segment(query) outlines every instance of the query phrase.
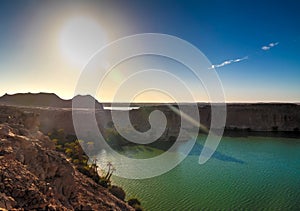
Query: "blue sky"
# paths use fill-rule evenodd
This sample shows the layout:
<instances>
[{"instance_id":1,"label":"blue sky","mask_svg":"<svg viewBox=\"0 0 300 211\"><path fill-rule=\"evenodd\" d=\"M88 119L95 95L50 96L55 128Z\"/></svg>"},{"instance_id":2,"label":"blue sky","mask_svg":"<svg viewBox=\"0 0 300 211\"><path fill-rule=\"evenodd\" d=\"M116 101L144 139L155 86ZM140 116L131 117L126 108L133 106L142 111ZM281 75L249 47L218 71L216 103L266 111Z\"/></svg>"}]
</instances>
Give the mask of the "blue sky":
<instances>
[{"instance_id":1,"label":"blue sky","mask_svg":"<svg viewBox=\"0 0 300 211\"><path fill-rule=\"evenodd\" d=\"M58 38L65 27L63 23L80 16L89 16L100 24L107 38L105 43L122 37L138 33L164 33L176 36L190 42L202 51L215 67L223 84L227 102L246 102L300 102L300 12L300 1L233 1L229 0L183 1L52 1L5 1L1 0L0 5L0 94L20 92L36 92L40 91L53 92L64 98L70 98L80 72L80 68L68 62L60 53L61 49ZM64 82L67 77L69 82Z\"/></svg>"}]
</instances>

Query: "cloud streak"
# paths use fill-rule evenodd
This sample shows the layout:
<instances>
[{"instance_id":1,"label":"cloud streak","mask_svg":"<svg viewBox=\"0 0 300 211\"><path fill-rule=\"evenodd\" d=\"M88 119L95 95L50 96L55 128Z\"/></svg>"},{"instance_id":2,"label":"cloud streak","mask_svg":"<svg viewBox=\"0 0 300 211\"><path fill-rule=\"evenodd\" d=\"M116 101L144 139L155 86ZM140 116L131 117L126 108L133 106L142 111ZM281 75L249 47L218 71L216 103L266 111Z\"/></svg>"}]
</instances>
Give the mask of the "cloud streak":
<instances>
[{"instance_id":1,"label":"cloud streak","mask_svg":"<svg viewBox=\"0 0 300 211\"><path fill-rule=\"evenodd\" d=\"M237 63L248 59L248 56L246 56L246 57L234 59L226 60L219 64L214 64L210 67L207 69L211 69L218 68L234 63ZM272 42L267 45L261 47L262 50L267 51L276 46L280 43L278 42Z\"/></svg>"},{"instance_id":2,"label":"cloud streak","mask_svg":"<svg viewBox=\"0 0 300 211\"><path fill-rule=\"evenodd\" d=\"M269 50L274 47L278 45L279 43L280 42L276 42L274 43L272 42L270 43L266 46L262 46L261 49L265 51Z\"/></svg>"},{"instance_id":3,"label":"cloud streak","mask_svg":"<svg viewBox=\"0 0 300 211\"><path fill-rule=\"evenodd\" d=\"M246 57L234 59L227 60L223 62L220 64L216 64L212 65L209 69L218 68L234 63L236 63L240 62L244 60L247 60L248 58L248 56L246 56Z\"/></svg>"}]
</instances>

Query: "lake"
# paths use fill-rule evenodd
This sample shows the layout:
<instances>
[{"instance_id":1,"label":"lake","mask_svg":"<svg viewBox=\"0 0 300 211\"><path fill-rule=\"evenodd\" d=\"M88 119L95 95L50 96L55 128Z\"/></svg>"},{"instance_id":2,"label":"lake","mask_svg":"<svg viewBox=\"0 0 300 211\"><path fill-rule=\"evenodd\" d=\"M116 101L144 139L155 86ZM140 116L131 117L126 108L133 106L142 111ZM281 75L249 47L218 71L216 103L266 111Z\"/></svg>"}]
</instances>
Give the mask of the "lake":
<instances>
[{"instance_id":1,"label":"lake","mask_svg":"<svg viewBox=\"0 0 300 211\"><path fill-rule=\"evenodd\" d=\"M126 191L127 199L135 197L139 199L146 210L194 210L205 209L216 210L220 209L225 210L239 209L256 210L266 209L271 210L300 210L300 139L285 138L257 137L248 137L242 138L224 137L221 142L217 150L211 159L203 165L198 164L199 154L205 139L204 137L198 140L188 157L175 168L168 172L160 176L148 179L140 180L134 180L121 178L114 176L113 183L120 186ZM109 155L99 155L99 161L109 160ZM149 153L149 150L140 150L139 153ZM131 149L129 146L126 150L130 155ZM134 147L134 154L138 151ZM151 153L157 153L154 149Z\"/></svg>"}]
</instances>

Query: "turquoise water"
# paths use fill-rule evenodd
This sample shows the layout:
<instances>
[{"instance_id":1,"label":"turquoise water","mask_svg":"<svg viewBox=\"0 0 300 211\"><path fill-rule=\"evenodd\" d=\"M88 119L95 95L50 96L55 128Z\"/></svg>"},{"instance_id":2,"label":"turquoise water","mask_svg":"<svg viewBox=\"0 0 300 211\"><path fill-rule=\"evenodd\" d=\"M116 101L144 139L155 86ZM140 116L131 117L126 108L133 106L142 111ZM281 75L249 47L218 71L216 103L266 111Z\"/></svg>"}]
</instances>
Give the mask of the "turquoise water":
<instances>
[{"instance_id":1,"label":"turquoise water","mask_svg":"<svg viewBox=\"0 0 300 211\"><path fill-rule=\"evenodd\" d=\"M198 158L201 148L203 142L200 140L186 159L174 169L163 175L154 178L141 180L133 180L116 177L113 177L113 183L118 185L124 188L127 194L127 199L136 197L142 202L142 206L147 210L197 210L201 209L218 210L230 210L235 209L242 210L300 210L300 139L272 138L263 138L259 137L243 138L234 138L228 137L223 138L215 154L208 162L203 165L198 165Z\"/></svg>"}]
</instances>

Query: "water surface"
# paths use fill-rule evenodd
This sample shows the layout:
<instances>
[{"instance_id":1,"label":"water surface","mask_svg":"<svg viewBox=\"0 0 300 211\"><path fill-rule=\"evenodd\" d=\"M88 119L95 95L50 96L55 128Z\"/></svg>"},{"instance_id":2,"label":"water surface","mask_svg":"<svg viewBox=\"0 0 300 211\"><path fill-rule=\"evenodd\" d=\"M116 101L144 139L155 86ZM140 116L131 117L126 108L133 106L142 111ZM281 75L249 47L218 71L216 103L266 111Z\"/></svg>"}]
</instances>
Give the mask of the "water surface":
<instances>
[{"instance_id":1,"label":"water surface","mask_svg":"<svg viewBox=\"0 0 300 211\"><path fill-rule=\"evenodd\" d=\"M203 140L199 140L189 155L182 163L172 170L163 175L154 178L141 180L133 180L116 177L113 177L113 183L122 186L126 191L127 195L127 199L137 197L142 203L143 207L147 210L195 210L204 209L223 210L236 209L259 210L263 209L274 210L300 210L300 139L250 137L248 138L235 138L227 137L222 139L217 151L209 161L203 165L198 165L199 154L202 148ZM149 157L149 153L157 154L156 150L137 150L135 146L131 151L130 147L125 150L130 155L134 154L140 157L145 152ZM100 162L105 160L109 160L109 155L103 155L99 157Z\"/></svg>"}]
</instances>

